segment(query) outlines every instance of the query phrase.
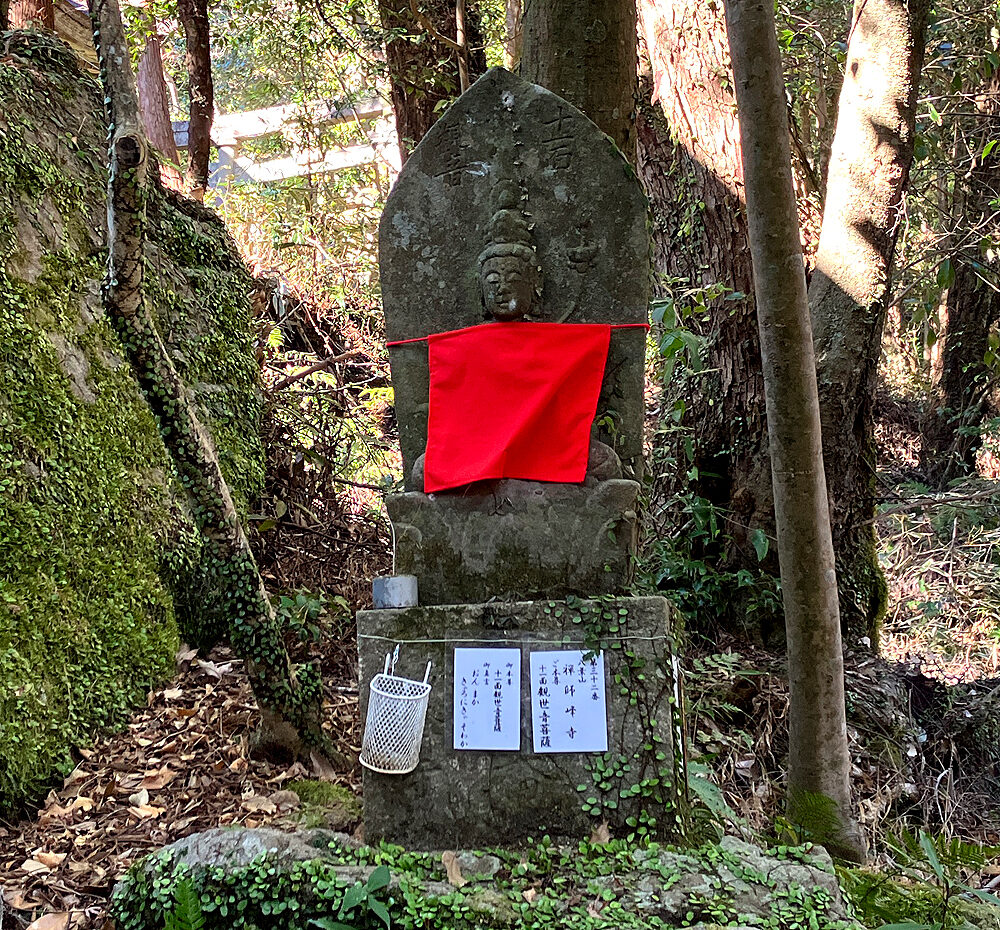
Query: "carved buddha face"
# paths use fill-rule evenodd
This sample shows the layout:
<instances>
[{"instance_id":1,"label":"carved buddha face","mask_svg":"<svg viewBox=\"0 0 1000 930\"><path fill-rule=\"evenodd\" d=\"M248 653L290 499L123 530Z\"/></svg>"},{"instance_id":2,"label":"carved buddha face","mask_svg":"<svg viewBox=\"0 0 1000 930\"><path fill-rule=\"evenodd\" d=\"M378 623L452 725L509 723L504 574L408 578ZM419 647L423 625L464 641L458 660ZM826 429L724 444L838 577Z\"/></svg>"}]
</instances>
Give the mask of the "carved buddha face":
<instances>
[{"instance_id":1,"label":"carved buddha face","mask_svg":"<svg viewBox=\"0 0 1000 930\"><path fill-rule=\"evenodd\" d=\"M480 262L480 282L484 306L488 314L500 321L511 321L521 319L529 314L533 308L539 277L533 250L520 244L511 243L495 246Z\"/></svg>"},{"instance_id":2,"label":"carved buddha face","mask_svg":"<svg viewBox=\"0 0 1000 930\"><path fill-rule=\"evenodd\" d=\"M520 207L521 197L518 187L510 181L500 181L492 197L496 206L489 222L487 242L479 257L479 277L483 304L488 315L499 321L514 321L528 316L533 309L540 282L540 275L529 222Z\"/></svg>"}]
</instances>

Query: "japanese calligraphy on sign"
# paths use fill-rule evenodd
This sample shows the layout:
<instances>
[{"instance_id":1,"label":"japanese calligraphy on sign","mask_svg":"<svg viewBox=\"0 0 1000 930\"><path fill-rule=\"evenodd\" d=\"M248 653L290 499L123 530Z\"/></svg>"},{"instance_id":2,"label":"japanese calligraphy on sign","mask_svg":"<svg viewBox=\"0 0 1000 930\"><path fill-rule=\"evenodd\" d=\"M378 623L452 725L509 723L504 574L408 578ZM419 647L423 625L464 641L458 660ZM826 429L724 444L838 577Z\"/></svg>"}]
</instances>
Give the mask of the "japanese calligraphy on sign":
<instances>
[{"instance_id":1,"label":"japanese calligraphy on sign","mask_svg":"<svg viewBox=\"0 0 1000 930\"><path fill-rule=\"evenodd\" d=\"M581 752L606 752L608 745L604 653L593 655L578 650L530 652L530 680L534 752L540 753Z\"/></svg>"},{"instance_id":2,"label":"japanese calligraphy on sign","mask_svg":"<svg viewBox=\"0 0 1000 930\"><path fill-rule=\"evenodd\" d=\"M458 750L520 750L520 732L521 654L519 649L493 648L456 648L454 655L454 718L453 747Z\"/></svg>"}]
</instances>

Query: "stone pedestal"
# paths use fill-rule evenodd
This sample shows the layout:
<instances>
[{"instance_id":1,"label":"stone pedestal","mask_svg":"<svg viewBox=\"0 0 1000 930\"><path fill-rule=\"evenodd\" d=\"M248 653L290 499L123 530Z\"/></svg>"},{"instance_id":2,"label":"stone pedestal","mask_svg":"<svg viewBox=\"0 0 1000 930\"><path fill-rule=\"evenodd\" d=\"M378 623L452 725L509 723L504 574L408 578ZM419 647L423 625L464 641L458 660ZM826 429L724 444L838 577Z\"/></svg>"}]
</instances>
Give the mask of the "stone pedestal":
<instances>
[{"instance_id":1,"label":"stone pedestal","mask_svg":"<svg viewBox=\"0 0 1000 930\"><path fill-rule=\"evenodd\" d=\"M626 819L643 810L657 817L656 831L669 836L675 826L681 765L678 758L676 691L668 602L661 598L608 598L597 600L543 601L419 607L397 610L363 611L358 614L362 721L366 714L370 680L382 670L385 654L402 643L397 674L420 679L428 660L433 661L432 686L418 768L405 776L364 773L364 815L366 840L373 842L383 839L415 848L456 848L519 842L543 835L573 839L585 838L602 819L607 819L614 835L627 831ZM528 654L536 650L589 650L599 641L605 657L609 752L540 754L533 751ZM454 649L468 647L518 647L521 651L521 747L519 751L466 751L453 749ZM659 779L661 783L631 791L646 779Z\"/></svg>"},{"instance_id":2,"label":"stone pedestal","mask_svg":"<svg viewBox=\"0 0 1000 930\"><path fill-rule=\"evenodd\" d=\"M492 493L432 495L414 492L389 496L386 504L396 535L396 571L417 576L420 603L430 605L480 603L494 598L510 600L559 597L583 591L596 595L621 593L631 580L637 525L636 509L640 485L632 480L615 479L584 486L512 480L496 482Z\"/></svg>"}]
</instances>

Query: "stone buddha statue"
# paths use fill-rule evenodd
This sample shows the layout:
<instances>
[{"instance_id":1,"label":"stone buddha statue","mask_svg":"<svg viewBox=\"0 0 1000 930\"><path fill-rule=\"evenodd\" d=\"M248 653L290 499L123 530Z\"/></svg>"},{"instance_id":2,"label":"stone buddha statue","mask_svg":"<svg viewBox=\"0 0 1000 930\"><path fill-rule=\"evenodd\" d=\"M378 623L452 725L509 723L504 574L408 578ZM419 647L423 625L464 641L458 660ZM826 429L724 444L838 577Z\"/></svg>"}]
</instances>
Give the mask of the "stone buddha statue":
<instances>
[{"instance_id":1,"label":"stone buddha statue","mask_svg":"<svg viewBox=\"0 0 1000 930\"><path fill-rule=\"evenodd\" d=\"M499 322L529 321L540 295L541 273L528 219L520 208L520 192L514 182L500 181L496 186L494 197L495 208L488 225L486 244L478 257L480 289L485 316ZM600 481L621 478L623 473L620 458L609 445L592 437L590 444L584 487L592 487ZM421 454L415 461L411 476L414 486L423 487L425 455ZM479 482L488 491L499 482L495 481ZM458 488L457 493L468 493L468 488ZM505 481L519 479L499 479Z\"/></svg>"},{"instance_id":2,"label":"stone buddha statue","mask_svg":"<svg viewBox=\"0 0 1000 930\"><path fill-rule=\"evenodd\" d=\"M552 93L501 69L492 69L446 110L407 160L385 205L379 230L379 263L405 490L385 498L397 541L396 571L418 576L422 604L457 604L621 592L633 572L643 444L645 335L649 290L647 205L640 183L614 143L580 112ZM439 493L424 494L424 467L430 411L430 336L471 328L530 327L568 322L612 325L611 335L593 429L584 481L571 483L505 479L483 481ZM467 423L470 444L508 400L500 388ZM488 363L489 339L480 350Z\"/></svg>"}]
</instances>

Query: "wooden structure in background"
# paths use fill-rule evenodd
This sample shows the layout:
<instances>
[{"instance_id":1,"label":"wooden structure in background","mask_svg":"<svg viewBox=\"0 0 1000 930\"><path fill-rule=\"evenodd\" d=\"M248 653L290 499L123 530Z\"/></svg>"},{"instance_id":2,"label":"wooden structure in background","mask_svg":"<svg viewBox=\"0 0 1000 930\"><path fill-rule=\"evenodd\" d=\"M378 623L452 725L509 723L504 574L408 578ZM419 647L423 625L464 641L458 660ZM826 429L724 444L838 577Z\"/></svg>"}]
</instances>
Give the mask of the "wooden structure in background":
<instances>
[{"instance_id":1,"label":"wooden structure in background","mask_svg":"<svg viewBox=\"0 0 1000 930\"><path fill-rule=\"evenodd\" d=\"M233 183L268 183L314 174L330 173L379 161L387 164L395 171L399 171L399 157L395 142L395 129L391 106L383 99L372 97L348 106L336 107L320 102L310 105L309 120L314 125L323 129L356 121L366 132L370 142L324 150L301 150L287 156L260 161L240 151L244 143L293 130L301 118L301 111L296 105L280 105L237 114L216 115L212 130L212 140L218 151L218 158L212 165L209 187L218 187ZM174 121L173 126L177 149L186 149L188 141L188 121Z\"/></svg>"}]
</instances>

